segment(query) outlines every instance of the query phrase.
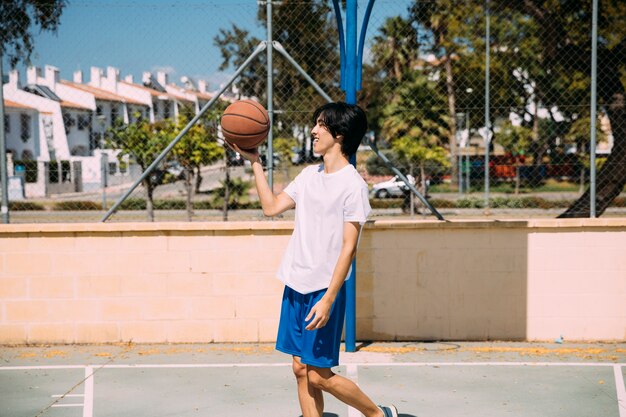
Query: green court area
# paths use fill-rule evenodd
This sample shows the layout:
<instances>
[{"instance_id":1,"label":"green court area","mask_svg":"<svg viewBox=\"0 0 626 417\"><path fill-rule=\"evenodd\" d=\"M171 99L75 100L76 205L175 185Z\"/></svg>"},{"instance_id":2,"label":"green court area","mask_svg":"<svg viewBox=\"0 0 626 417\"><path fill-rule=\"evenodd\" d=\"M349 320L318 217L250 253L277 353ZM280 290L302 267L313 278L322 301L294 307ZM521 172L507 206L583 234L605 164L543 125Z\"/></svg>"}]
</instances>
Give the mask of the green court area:
<instances>
[{"instance_id":1,"label":"green court area","mask_svg":"<svg viewBox=\"0 0 626 417\"><path fill-rule=\"evenodd\" d=\"M147 416L300 416L289 357L274 351L272 344L196 344L150 345L120 344L116 345L70 345L0 347L0 416L15 417L52 416ZM362 343L357 353L342 353L341 364L334 371L355 380L377 403L394 403L403 417L451 416L626 417L626 395L624 387L626 372L626 344L450 343ZM357 412L326 394L325 417L360 416Z\"/></svg>"}]
</instances>

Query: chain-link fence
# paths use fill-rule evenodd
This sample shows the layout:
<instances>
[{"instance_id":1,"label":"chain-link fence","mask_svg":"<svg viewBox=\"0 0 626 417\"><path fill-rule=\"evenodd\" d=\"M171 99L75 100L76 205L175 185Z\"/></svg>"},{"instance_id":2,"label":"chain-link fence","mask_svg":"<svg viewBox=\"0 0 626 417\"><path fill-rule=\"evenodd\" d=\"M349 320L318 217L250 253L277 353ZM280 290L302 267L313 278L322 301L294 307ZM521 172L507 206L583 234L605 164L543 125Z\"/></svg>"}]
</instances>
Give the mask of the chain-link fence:
<instances>
[{"instance_id":1,"label":"chain-link fence","mask_svg":"<svg viewBox=\"0 0 626 417\"><path fill-rule=\"evenodd\" d=\"M591 111L592 1L535 1L523 2L452 0L420 1L376 0L367 30L359 104L367 110L371 129L356 156L357 167L370 186L373 217L430 215L422 203L371 148L380 150L444 216L532 217L590 216L590 187L596 193L597 215L620 216L626 215L626 125L624 103L626 76L626 6L619 0L599 0L598 31L596 145L592 145ZM224 148L219 129L220 112L235 99L252 98L267 106L267 50L259 53L217 100L215 95L267 37L267 4L253 1L161 2L138 3L97 2L68 4L60 18L57 37L42 35L34 36L36 66L7 69L10 49L5 53L4 116L11 222L99 221L181 131L211 101L215 102L110 217L110 221L263 219L249 165L238 155ZM283 1L272 5L271 21L273 38L291 59L273 49L273 156L261 149L274 192L280 192L306 164L321 163L313 150L310 136L312 111L326 101L297 69L294 62L334 101L345 98L340 83L339 37L332 1ZM365 4L360 4L360 21Z\"/></svg>"}]
</instances>

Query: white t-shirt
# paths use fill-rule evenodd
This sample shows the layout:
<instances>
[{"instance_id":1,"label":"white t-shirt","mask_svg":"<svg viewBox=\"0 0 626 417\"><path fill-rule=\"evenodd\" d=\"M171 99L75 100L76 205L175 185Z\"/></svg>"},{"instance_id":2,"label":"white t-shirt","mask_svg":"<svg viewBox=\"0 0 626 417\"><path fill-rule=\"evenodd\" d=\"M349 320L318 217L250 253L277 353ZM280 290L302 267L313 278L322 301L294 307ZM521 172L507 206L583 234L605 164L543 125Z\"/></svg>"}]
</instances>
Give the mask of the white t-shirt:
<instances>
[{"instance_id":1,"label":"white t-shirt","mask_svg":"<svg viewBox=\"0 0 626 417\"><path fill-rule=\"evenodd\" d=\"M371 210L368 197L368 189L366 183L351 164L333 173L328 174L324 173L323 164L306 167L283 191L295 201L295 226L277 274L278 278L288 286L298 292L304 294L328 288L343 244L343 230L344 222L358 222L363 225Z\"/></svg>"}]
</instances>

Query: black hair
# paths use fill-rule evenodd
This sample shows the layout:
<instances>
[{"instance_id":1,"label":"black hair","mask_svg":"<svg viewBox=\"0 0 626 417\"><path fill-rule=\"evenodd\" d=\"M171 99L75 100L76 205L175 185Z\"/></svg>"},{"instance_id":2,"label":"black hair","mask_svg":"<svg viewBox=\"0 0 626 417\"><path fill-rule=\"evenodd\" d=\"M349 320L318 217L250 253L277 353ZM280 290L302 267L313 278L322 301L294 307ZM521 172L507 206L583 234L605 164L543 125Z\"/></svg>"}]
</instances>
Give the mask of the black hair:
<instances>
[{"instance_id":1,"label":"black hair","mask_svg":"<svg viewBox=\"0 0 626 417\"><path fill-rule=\"evenodd\" d=\"M367 129L367 118L365 112L357 105L348 104L344 102L336 102L332 103L328 103L317 108L314 113L313 118L314 125L318 123L318 118L322 124L331 134L335 138L342 135L341 150L344 155L349 156L356 152Z\"/></svg>"}]
</instances>

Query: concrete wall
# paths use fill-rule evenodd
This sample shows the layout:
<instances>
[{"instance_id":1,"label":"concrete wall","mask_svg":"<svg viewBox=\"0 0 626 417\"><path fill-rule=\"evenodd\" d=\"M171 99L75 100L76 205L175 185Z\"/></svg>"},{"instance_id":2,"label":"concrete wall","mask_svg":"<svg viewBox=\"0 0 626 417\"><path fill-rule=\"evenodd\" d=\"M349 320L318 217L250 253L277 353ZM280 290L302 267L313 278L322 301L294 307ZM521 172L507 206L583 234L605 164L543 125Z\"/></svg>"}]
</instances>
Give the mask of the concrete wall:
<instances>
[{"instance_id":1,"label":"concrete wall","mask_svg":"<svg viewBox=\"0 0 626 417\"><path fill-rule=\"evenodd\" d=\"M276 331L282 285L273 277L292 230L292 222L261 222L193 223L139 223L0 225L0 343L107 342L125 341L152 342L273 341ZM357 264L357 339L362 340L481 340L490 339L551 340L562 335L568 340L625 340L626 332L626 219L549 220L523 221L378 221L367 224L359 249Z\"/></svg>"}]
</instances>

